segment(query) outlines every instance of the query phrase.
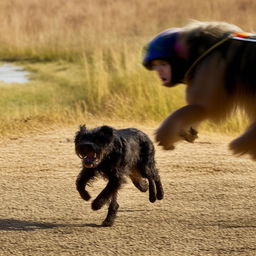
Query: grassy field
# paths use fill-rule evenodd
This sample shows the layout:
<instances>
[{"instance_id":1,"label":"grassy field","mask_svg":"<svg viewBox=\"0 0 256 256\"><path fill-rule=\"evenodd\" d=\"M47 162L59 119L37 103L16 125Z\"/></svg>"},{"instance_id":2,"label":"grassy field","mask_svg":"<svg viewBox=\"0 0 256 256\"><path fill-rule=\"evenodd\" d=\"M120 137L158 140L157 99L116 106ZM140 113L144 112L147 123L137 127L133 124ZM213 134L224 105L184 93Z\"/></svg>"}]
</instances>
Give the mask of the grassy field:
<instances>
[{"instance_id":1,"label":"grassy field","mask_svg":"<svg viewBox=\"0 0 256 256\"><path fill-rule=\"evenodd\" d=\"M256 8L256 3L246 0L209 1L195 0L188 1L142 0L114 0L110 1L102 0L75 0L71 1L61 0L11 0L2 0L0 4L0 17L1 21L0 32L0 60L9 61L22 65L32 72L31 82L23 85L15 84L8 86L0 84L1 99L0 104L0 135L28 130L56 124L66 124L84 122L90 117L109 118L119 120L135 120L139 122L152 121L158 122L175 109L184 104L183 93L185 87L181 86L173 89L163 88L154 74L145 70L141 65L142 49L146 42L157 33L169 27L181 26L187 23L190 19L207 20L219 20L234 23L247 31L252 31L256 26L254 16ZM229 120L224 126L217 128L227 132L240 130L244 125L244 119L239 115ZM209 129L218 129L210 124L206 124Z\"/></svg>"}]
</instances>

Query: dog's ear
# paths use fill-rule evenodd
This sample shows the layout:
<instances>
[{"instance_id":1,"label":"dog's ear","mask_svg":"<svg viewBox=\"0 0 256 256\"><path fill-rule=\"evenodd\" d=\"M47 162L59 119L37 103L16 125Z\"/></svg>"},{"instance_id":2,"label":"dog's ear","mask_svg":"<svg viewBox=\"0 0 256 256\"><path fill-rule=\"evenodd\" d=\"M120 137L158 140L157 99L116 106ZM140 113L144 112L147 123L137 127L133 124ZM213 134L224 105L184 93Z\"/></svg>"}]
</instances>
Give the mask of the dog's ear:
<instances>
[{"instance_id":1,"label":"dog's ear","mask_svg":"<svg viewBox=\"0 0 256 256\"><path fill-rule=\"evenodd\" d=\"M113 128L109 126L102 126L99 131L101 133L105 136L107 136L112 137L113 135Z\"/></svg>"},{"instance_id":2,"label":"dog's ear","mask_svg":"<svg viewBox=\"0 0 256 256\"><path fill-rule=\"evenodd\" d=\"M80 127L80 132L86 132L87 128L86 130L86 125L82 124L84 125L80 125L80 126L79 129Z\"/></svg>"},{"instance_id":3,"label":"dog's ear","mask_svg":"<svg viewBox=\"0 0 256 256\"><path fill-rule=\"evenodd\" d=\"M86 133L87 130L85 125L80 125L79 128L80 129L76 132L74 140L74 141L76 145L79 141L81 136L85 133Z\"/></svg>"}]
</instances>

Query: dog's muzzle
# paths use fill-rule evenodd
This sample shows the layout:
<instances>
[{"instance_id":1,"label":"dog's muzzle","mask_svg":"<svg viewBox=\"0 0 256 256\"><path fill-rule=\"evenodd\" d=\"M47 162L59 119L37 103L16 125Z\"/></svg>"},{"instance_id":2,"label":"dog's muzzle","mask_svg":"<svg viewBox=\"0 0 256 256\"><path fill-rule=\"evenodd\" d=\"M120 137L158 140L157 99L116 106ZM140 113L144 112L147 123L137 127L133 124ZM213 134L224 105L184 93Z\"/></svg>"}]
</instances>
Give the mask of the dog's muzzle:
<instances>
[{"instance_id":1,"label":"dog's muzzle","mask_svg":"<svg viewBox=\"0 0 256 256\"><path fill-rule=\"evenodd\" d=\"M76 147L76 153L81 160L82 158L83 165L84 167L89 168L93 168L97 166L99 164L100 160L100 154L97 153L92 143L85 143L81 144L78 144Z\"/></svg>"}]
</instances>

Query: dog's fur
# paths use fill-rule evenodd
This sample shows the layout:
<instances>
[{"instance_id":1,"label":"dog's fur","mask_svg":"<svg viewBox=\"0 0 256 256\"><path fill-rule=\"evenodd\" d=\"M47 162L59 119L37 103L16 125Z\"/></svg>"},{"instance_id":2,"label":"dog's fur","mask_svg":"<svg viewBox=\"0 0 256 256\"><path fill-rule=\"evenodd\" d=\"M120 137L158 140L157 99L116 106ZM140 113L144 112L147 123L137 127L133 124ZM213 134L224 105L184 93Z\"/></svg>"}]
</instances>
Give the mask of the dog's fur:
<instances>
[{"instance_id":1,"label":"dog's fur","mask_svg":"<svg viewBox=\"0 0 256 256\"><path fill-rule=\"evenodd\" d=\"M98 210L107 203L109 203L108 214L102 224L104 226L112 226L116 217L116 214L119 206L117 202L117 193L121 186L125 181L125 177L129 176L133 183L140 191L145 192L149 189L149 201L153 203L156 199L161 200L164 194L159 174L155 165L155 152L153 144L147 135L137 129L133 128L122 129L118 130L108 126L102 126L89 130L84 126L80 126L80 130L76 133L75 140L75 149L76 153L82 160L82 169L76 180L76 187L82 198L87 201L91 198L85 187L88 183L99 174L108 180L106 187L102 191L91 204L93 210Z\"/></svg>"},{"instance_id":2,"label":"dog's fur","mask_svg":"<svg viewBox=\"0 0 256 256\"><path fill-rule=\"evenodd\" d=\"M179 61L183 63L182 67L186 67L182 71L183 76L179 82L187 84L186 95L187 105L177 110L166 118L162 123L156 132L156 141L166 149L173 149L176 142L184 139L188 141L193 142L197 135L196 129L201 121L208 119L216 123L222 121L234 111L237 107L241 107L247 114L251 124L245 133L230 143L230 148L234 154L240 155L246 153L256 160L256 107L255 103L256 97L256 43L241 40L237 40L230 38L213 49L196 63L188 74L187 72L193 63L210 48L225 37L232 32L241 32L241 29L231 24L219 22L194 22L182 28L178 39L179 49L177 53L177 66Z\"/></svg>"}]
</instances>

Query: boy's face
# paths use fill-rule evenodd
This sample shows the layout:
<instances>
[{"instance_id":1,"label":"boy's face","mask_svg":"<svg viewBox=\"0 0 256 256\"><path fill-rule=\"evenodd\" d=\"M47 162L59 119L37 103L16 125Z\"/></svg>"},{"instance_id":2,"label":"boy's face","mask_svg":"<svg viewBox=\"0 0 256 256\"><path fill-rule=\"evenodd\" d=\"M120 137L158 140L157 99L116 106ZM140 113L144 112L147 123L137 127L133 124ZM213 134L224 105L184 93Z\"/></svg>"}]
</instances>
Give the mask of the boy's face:
<instances>
[{"instance_id":1,"label":"boy's face","mask_svg":"<svg viewBox=\"0 0 256 256\"><path fill-rule=\"evenodd\" d=\"M156 71L158 75L162 82L162 85L170 87L171 86L171 67L169 63L163 60L160 60L156 59L151 62L152 68L152 70Z\"/></svg>"}]
</instances>

